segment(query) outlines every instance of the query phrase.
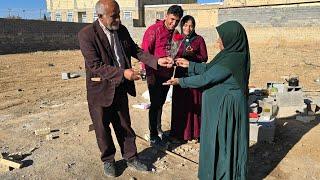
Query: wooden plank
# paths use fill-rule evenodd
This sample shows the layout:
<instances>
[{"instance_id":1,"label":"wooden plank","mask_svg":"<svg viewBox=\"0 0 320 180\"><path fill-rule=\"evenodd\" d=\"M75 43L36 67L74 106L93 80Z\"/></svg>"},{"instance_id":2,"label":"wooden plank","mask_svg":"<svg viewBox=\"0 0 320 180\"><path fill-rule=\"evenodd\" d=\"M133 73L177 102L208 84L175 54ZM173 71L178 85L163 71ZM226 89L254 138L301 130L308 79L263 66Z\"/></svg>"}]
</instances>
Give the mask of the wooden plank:
<instances>
[{"instance_id":1,"label":"wooden plank","mask_svg":"<svg viewBox=\"0 0 320 180\"><path fill-rule=\"evenodd\" d=\"M11 167L17 169L21 168L22 164L23 163L18 163L10 160L4 159L0 159L0 164L4 165L5 166Z\"/></svg>"}]
</instances>

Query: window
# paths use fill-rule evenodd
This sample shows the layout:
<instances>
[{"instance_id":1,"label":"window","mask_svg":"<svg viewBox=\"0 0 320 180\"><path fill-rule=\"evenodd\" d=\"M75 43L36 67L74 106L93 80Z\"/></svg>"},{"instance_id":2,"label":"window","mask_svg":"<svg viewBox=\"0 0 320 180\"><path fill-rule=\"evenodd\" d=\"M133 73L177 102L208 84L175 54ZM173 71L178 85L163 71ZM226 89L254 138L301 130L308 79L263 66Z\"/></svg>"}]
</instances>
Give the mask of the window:
<instances>
[{"instance_id":1,"label":"window","mask_svg":"<svg viewBox=\"0 0 320 180\"><path fill-rule=\"evenodd\" d=\"M73 12L67 12L67 22L73 22Z\"/></svg>"},{"instance_id":2,"label":"window","mask_svg":"<svg viewBox=\"0 0 320 180\"><path fill-rule=\"evenodd\" d=\"M132 11L124 11L123 13L124 15L124 19L127 20L131 20L132 18Z\"/></svg>"},{"instance_id":3,"label":"window","mask_svg":"<svg viewBox=\"0 0 320 180\"><path fill-rule=\"evenodd\" d=\"M156 13L156 19L164 19L164 11L159 11L157 12Z\"/></svg>"},{"instance_id":4,"label":"window","mask_svg":"<svg viewBox=\"0 0 320 180\"><path fill-rule=\"evenodd\" d=\"M86 23L87 21L87 17L86 12L78 12L78 22L81 23Z\"/></svg>"},{"instance_id":5,"label":"window","mask_svg":"<svg viewBox=\"0 0 320 180\"><path fill-rule=\"evenodd\" d=\"M87 17L85 12L83 15L82 13L82 22L85 23L87 22Z\"/></svg>"},{"instance_id":6,"label":"window","mask_svg":"<svg viewBox=\"0 0 320 180\"><path fill-rule=\"evenodd\" d=\"M56 12L55 15L56 19L54 20L58 21L62 21L61 16L61 12Z\"/></svg>"}]
</instances>

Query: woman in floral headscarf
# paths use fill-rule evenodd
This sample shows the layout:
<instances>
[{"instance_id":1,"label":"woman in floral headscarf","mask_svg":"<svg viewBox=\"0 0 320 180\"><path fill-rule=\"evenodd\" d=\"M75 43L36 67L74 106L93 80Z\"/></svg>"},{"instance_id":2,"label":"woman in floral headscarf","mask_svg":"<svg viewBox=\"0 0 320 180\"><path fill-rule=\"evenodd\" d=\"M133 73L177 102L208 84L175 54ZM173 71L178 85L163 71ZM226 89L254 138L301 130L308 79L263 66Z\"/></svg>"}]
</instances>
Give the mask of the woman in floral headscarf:
<instances>
[{"instance_id":1,"label":"woman in floral headscarf","mask_svg":"<svg viewBox=\"0 0 320 180\"><path fill-rule=\"evenodd\" d=\"M199 89L191 88L186 88L184 89L178 86L174 86L173 90L172 101L172 111L171 128L170 135L172 139L177 140L184 141L189 140L198 139L200 135L201 103L201 92ZM195 20L191 15L187 15L182 18L180 24L182 33L185 37L183 40L176 57L181 57L186 59L192 61L200 63L202 62L206 62L208 58L206 46L204 39L201 36L196 34L195 29ZM179 78L186 77L188 72L186 68L181 67L177 67L175 77Z\"/></svg>"}]
</instances>

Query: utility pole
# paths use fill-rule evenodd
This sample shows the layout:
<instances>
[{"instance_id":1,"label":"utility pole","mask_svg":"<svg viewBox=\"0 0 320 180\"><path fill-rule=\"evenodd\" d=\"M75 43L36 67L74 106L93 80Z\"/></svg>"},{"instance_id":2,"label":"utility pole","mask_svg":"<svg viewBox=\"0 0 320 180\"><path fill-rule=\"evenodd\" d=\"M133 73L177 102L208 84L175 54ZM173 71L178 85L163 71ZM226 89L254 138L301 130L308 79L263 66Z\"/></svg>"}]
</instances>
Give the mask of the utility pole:
<instances>
[{"instance_id":1,"label":"utility pole","mask_svg":"<svg viewBox=\"0 0 320 180\"><path fill-rule=\"evenodd\" d=\"M11 17L11 10L13 9L8 8L8 17Z\"/></svg>"},{"instance_id":2,"label":"utility pole","mask_svg":"<svg viewBox=\"0 0 320 180\"><path fill-rule=\"evenodd\" d=\"M26 19L25 14L25 10L24 9L22 10L23 14L23 19Z\"/></svg>"},{"instance_id":3,"label":"utility pole","mask_svg":"<svg viewBox=\"0 0 320 180\"><path fill-rule=\"evenodd\" d=\"M41 13L42 9L40 9L40 16L39 20L41 20L42 16L42 11Z\"/></svg>"}]
</instances>

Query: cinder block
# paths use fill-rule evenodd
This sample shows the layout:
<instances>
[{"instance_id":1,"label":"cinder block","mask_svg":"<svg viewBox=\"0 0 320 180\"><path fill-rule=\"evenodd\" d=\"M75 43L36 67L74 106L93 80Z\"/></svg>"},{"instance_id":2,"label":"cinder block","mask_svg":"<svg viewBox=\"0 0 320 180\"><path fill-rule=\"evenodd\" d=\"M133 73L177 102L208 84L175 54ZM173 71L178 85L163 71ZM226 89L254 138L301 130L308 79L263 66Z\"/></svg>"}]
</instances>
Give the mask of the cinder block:
<instances>
[{"instance_id":1,"label":"cinder block","mask_svg":"<svg viewBox=\"0 0 320 180\"><path fill-rule=\"evenodd\" d=\"M277 103L279 107L299 106L303 106L304 104L304 93L301 91L297 91L293 92L289 92L281 93L277 93L276 98Z\"/></svg>"},{"instance_id":2,"label":"cinder block","mask_svg":"<svg viewBox=\"0 0 320 180\"><path fill-rule=\"evenodd\" d=\"M57 135L49 134L47 135L46 136L46 140L48 141L59 138L59 136Z\"/></svg>"},{"instance_id":3,"label":"cinder block","mask_svg":"<svg viewBox=\"0 0 320 180\"><path fill-rule=\"evenodd\" d=\"M0 164L0 172L6 172L10 171L10 167L5 165Z\"/></svg>"},{"instance_id":4,"label":"cinder block","mask_svg":"<svg viewBox=\"0 0 320 180\"><path fill-rule=\"evenodd\" d=\"M275 124L275 118L274 118L269 121L260 122L258 121L254 123L251 122L250 125L250 141L259 142L264 142L262 141L271 142L275 139L274 138L276 125Z\"/></svg>"},{"instance_id":5,"label":"cinder block","mask_svg":"<svg viewBox=\"0 0 320 180\"><path fill-rule=\"evenodd\" d=\"M49 128L41 128L43 129L39 129L35 130L35 135L46 135L50 133L51 131L51 129Z\"/></svg>"}]
</instances>

